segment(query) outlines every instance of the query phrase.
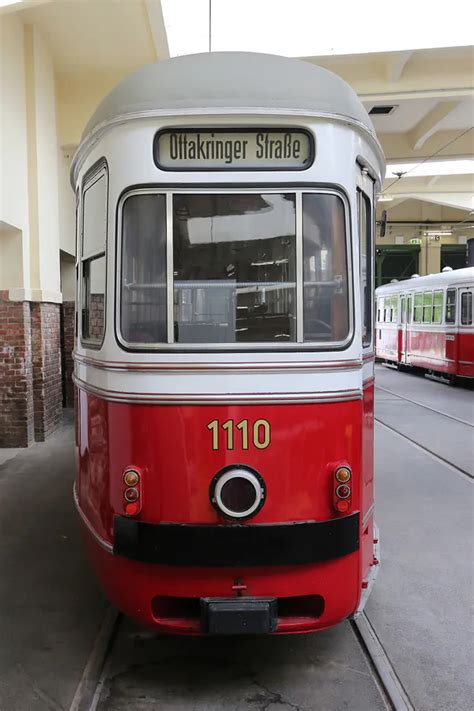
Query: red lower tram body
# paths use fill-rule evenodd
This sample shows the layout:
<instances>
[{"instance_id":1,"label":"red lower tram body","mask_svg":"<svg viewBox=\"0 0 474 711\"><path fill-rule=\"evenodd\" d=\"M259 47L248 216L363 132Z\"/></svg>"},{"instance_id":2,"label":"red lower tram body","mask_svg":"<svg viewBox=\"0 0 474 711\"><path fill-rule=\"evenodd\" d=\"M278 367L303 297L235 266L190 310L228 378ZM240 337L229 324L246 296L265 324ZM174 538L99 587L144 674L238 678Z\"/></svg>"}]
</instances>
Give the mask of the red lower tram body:
<instances>
[{"instance_id":1,"label":"red lower tram body","mask_svg":"<svg viewBox=\"0 0 474 711\"><path fill-rule=\"evenodd\" d=\"M277 605L275 633L304 632L330 627L356 612L378 561L374 559L373 488L373 385L364 389L364 399L308 404L165 405L112 403L79 389L77 401L77 477L75 494L93 566L109 599L123 612L145 626L178 633L205 634L200 609L201 599L273 598ZM266 481L266 502L250 522L237 523L224 520L212 506L209 494L210 483L217 472L230 465L248 465ZM264 449L242 447L242 439L236 436L231 449L212 449L211 421L255 422L263 419L271 423L271 443ZM334 506L334 472L339 465L351 467L349 509L341 514ZM131 467L140 473L140 499L133 515L127 514L123 475Z\"/></svg>"},{"instance_id":2,"label":"red lower tram body","mask_svg":"<svg viewBox=\"0 0 474 711\"><path fill-rule=\"evenodd\" d=\"M390 324L379 324L376 330L376 358L390 362L423 369L432 372L453 376L470 378L474 378L474 332L427 328Z\"/></svg>"}]
</instances>

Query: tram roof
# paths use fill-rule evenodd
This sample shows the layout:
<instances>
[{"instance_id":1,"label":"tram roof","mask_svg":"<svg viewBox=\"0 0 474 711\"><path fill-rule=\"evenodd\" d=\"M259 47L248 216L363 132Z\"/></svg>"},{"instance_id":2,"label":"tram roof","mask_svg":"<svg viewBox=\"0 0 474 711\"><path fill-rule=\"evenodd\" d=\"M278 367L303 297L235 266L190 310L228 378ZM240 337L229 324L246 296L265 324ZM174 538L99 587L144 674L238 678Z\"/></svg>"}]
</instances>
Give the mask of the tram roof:
<instances>
[{"instance_id":1,"label":"tram roof","mask_svg":"<svg viewBox=\"0 0 474 711\"><path fill-rule=\"evenodd\" d=\"M303 115L319 115L347 119L360 125L377 141L375 131L367 112L354 90L338 76L323 68L304 61L275 55L241 52L217 52L181 56L144 66L120 82L101 102L85 128L81 143L112 123L147 115L180 115L240 111L244 113L279 114L287 112Z\"/></svg>"},{"instance_id":2,"label":"tram roof","mask_svg":"<svg viewBox=\"0 0 474 711\"><path fill-rule=\"evenodd\" d=\"M381 296L386 294L410 291L414 289L435 288L436 286L441 287L466 283L474 283L474 267L469 267L418 277L414 277L381 286L376 289L377 295Z\"/></svg>"}]
</instances>

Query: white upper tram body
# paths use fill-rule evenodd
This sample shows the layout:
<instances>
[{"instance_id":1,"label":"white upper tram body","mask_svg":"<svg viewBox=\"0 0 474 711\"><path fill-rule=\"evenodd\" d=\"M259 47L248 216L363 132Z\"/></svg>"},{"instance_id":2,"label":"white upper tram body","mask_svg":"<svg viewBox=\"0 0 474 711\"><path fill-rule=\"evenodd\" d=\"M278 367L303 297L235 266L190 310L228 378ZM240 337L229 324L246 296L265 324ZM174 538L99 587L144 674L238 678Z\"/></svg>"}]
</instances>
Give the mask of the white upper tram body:
<instances>
[{"instance_id":1,"label":"white upper tram body","mask_svg":"<svg viewBox=\"0 0 474 711\"><path fill-rule=\"evenodd\" d=\"M183 57L143 68L110 93L89 123L71 169L78 202L78 306L75 378L80 387L112 401L169 403L238 402L314 402L362 398L363 385L373 379L373 279L372 258L374 197L384 176L384 158L370 121L353 91L341 79L314 65L267 55L221 53ZM283 333L282 340L237 342L224 337L221 342L176 342L175 315L186 311L186 295L172 281L179 278L173 260L173 195L256 195L256 200L276 194L274 209L278 210L282 195L289 195L295 216L295 274L292 318L296 323L291 337ZM347 300L348 326L342 338L307 340L303 319L306 297L303 273L303 199L310 193L337 195L342 205L348 275L330 275L334 283L340 279ZM125 334L122 313L125 288L133 288L133 263L124 286L121 262L125 204L134 195L161 194L167 221L161 226L166 267L160 287L167 292L164 332L158 343ZM308 134L315 153L301 170L289 169L267 154L258 166L241 160L243 143L233 154L240 166L234 170L225 160L189 160L186 170L159 167L154 147L157 135L166 130L187 132L189 141L199 133L220 132L231 140L259 140L261 146L289 131L288 142ZM95 335L93 321L85 325L83 311L90 311L93 282L103 280L105 323ZM365 340L363 334L361 278L370 277L365 289ZM262 304L272 285L264 280L256 289ZM360 228L363 200L367 226ZM142 292L159 286L141 283ZM84 211L85 196L92 187L89 203ZM360 252L361 239L368 243L367 251ZM175 135L172 151L181 150Z\"/></svg>"}]
</instances>

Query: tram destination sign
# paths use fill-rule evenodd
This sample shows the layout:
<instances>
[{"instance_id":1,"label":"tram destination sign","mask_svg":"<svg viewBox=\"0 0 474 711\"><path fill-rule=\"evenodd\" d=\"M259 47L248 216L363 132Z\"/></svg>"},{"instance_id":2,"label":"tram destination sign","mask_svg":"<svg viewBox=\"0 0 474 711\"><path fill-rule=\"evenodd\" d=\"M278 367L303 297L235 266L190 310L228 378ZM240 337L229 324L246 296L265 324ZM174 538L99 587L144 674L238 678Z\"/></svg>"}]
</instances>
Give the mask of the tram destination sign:
<instances>
[{"instance_id":1,"label":"tram destination sign","mask_svg":"<svg viewBox=\"0 0 474 711\"><path fill-rule=\"evenodd\" d=\"M157 133L154 142L154 157L156 165L161 169L169 171L242 170L304 170L312 164L315 152L313 135L303 129L207 129L167 129Z\"/></svg>"}]
</instances>

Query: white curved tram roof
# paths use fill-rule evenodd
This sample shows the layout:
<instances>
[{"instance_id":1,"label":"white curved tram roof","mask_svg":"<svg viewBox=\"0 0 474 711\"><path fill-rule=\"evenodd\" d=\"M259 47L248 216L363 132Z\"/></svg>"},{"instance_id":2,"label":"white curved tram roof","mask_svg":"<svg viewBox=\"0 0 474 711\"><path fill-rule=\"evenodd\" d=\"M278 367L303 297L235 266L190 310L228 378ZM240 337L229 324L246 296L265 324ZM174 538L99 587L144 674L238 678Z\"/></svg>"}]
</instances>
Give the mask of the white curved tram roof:
<instances>
[{"instance_id":1,"label":"white curved tram roof","mask_svg":"<svg viewBox=\"0 0 474 711\"><path fill-rule=\"evenodd\" d=\"M467 284L474 287L474 267L467 267L450 271L433 274L421 277L415 277L381 286L376 289L376 295L381 296L388 294L409 291L415 289L456 286Z\"/></svg>"},{"instance_id":2,"label":"white curved tram roof","mask_svg":"<svg viewBox=\"0 0 474 711\"><path fill-rule=\"evenodd\" d=\"M86 126L78 151L74 157L71 176L76 175L80 158L108 127L125 121L148 116L175 116L205 114L240 113L270 115L293 114L328 117L355 124L371 137L380 161L379 169L383 170L384 162L383 153L368 114L354 90L342 79L328 70L304 61L274 55L240 52L217 52L181 56L142 67L119 83L101 102Z\"/></svg>"}]
</instances>

